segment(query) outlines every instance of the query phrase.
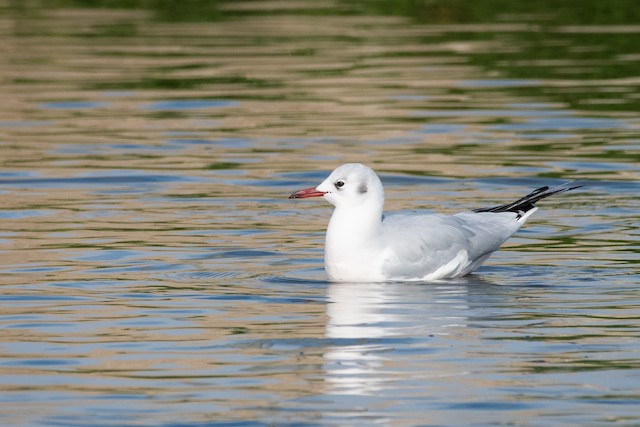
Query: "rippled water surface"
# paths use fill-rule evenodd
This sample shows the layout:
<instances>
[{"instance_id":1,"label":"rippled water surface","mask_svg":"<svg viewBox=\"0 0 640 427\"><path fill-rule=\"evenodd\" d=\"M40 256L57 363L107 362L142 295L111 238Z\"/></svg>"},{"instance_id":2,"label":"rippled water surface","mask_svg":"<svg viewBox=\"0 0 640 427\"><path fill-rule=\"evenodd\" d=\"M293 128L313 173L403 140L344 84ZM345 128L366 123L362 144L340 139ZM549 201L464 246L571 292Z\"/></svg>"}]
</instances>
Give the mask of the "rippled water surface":
<instances>
[{"instance_id":1,"label":"rippled water surface","mask_svg":"<svg viewBox=\"0 0 640 427\"><path fill-rule=\"evenodd\" d=\"M0 424L58 426L198 425L479 425L640 425L639 189L640 141L640 17L634 2L537 2L537 6L484 0L476 2L289 1L174 2L112 2L112 8L92 8L82 1L0 1L0 316ZM319 183L336 165L356 161L374 166L385 184L388 210L458 211L508 201L538 186L583 178L585 188L544 202L532 220L472 277L436 283L338 284L326 282L322 264L324 230L332 209L320 201L286 199L292 191Z\"/></svg>"}]
</instances>

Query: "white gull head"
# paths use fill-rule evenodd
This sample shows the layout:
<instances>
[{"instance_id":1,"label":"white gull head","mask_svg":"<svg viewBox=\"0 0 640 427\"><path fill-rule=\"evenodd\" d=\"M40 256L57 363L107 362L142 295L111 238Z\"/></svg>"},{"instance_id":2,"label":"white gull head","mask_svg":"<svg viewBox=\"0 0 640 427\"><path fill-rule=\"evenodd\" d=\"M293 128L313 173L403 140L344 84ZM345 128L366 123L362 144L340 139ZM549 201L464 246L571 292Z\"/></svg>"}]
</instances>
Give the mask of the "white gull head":
<instances>
[{"instance_id":1,"label":"white gull head","mask_svg":"<svg viewBox=\"0 0 640 427\"><path fill-rule=\"evenodd\" d=\"M325 269L330 279L336 281L379 281L384 279L380 270L381 250L379 239L384 201L384 191L380 179L372 169L364 165L356 163L349 163L338 167L317 187L298 191L289 198L322 197L336 207L328 225L325 243ZM378 263L377 267L372 263Z\"/></svg>"},{"instance_id":2,"label":"white gull head","mask_svg":"<svg viewBox=\"0 0 640 427\"><path fill-rule=\"evenodd\" d=\"M343 208L356 209L364 207L368 209L382 210L384 199L384 193L382 183L374 171L370 168L364 165L355 163L350 163L341 166L334 170L326 180L316 187L316 190L324 193L323 197L337 208Z\"/></svg>"}]
</instances>

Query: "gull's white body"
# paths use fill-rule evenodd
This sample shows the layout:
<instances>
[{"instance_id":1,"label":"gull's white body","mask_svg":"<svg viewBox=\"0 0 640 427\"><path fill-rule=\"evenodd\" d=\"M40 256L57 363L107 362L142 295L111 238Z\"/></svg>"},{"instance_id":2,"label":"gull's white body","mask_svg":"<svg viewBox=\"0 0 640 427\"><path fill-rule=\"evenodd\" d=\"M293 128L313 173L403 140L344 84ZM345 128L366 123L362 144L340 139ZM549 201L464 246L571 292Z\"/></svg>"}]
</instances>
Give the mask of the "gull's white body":
<instances>
[{"instance_id":1,"label":"gull's white body","mask_svg":"<svg viewBox=\"0 0 640 427\"><path fill-rule=\"evenodd\" d=\"M382 184L373 170L361 164L346 164L336 169L327 179L314 189L302 190L293 194L291 198L322 197L336 206L326 232L325 253L325 269L331 281L367 282L446 279L464 276L475 270L513 234L523 225L529 216L538 209L532 206L524 212L464 212L453 215L425 214L394 215L383 217L384 194Z\"/></svg>"},{"instance_id":2,"label":"gull's white body","mask_svg":"<svg viewBox=\"0 0 640 427\"><path fill-rule=\"evenodd\" d=\"M464 212L452 216L440 215L393 215L382 219L366 221L361 217L335 209L327 230L325 248L325 269L329 278L335 281L368 281L429 280L461 277L474 271L514 233L526 221L524 217L517 219L516 213L482 213Z\"/></svg>"}]
</instances>

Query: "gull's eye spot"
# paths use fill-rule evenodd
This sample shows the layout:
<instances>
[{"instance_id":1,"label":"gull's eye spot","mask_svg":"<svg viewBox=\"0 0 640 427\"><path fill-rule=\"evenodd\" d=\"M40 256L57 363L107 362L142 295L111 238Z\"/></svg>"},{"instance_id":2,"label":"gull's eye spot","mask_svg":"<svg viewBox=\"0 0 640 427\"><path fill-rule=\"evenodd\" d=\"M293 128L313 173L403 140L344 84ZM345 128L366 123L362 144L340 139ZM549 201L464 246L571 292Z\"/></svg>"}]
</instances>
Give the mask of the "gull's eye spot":
<instances>
[{"instance_id":1,"label":"gull's eye spot","mask_svg":"<svg viewBox=\"0 0 640 427\"><path fill-rule=\"evenodd\" d=\"M336 188L340 189L341 188L345 185L345 182L341 180L338 181L334 184Z\"/></svg>"}]
</instances>

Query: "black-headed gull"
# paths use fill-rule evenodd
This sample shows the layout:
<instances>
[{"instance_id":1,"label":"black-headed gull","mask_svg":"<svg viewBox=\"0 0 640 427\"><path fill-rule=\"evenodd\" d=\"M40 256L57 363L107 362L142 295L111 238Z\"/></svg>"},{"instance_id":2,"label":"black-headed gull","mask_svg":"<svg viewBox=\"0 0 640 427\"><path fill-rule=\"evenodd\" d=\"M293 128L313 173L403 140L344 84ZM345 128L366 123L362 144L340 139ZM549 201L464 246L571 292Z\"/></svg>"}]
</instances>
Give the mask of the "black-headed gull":
<instances>
[{"instance_id":1,"label":"black-headed gull","mask_svg":"<svg viewBox=\"0 0 640 427\"><path fill-rule=\"evenodd\" d=\"M536 190L513 203L450 215L432 214L399 214L383 217L384 194L382 183L374 171L366 165L351 163L337 167L319 186L294 192L289 198L322 197L335 206L327 229L325 247L325 270L331 281L367 282L444 279L462 277L474 271L513 234L517 231L538 208L533 206L538 200L580 187L570 182L553 188L543 187Z\"/></svg>"}]
</instances>

